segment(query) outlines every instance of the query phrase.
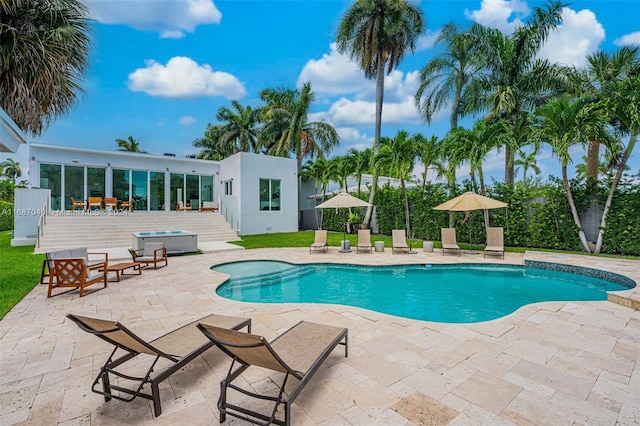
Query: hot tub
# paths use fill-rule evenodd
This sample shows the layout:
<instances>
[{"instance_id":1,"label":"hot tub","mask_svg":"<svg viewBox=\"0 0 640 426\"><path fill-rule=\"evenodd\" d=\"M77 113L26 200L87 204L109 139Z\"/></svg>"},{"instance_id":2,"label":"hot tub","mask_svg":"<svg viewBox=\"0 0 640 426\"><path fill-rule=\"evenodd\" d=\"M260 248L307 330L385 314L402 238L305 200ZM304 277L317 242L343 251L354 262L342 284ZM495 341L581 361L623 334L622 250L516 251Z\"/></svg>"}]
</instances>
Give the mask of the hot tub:
<instances>
[{"instance_id":1,"label":"hot tub","mask_svg":"<svg viewBox=\"0 0 640 426\"><path fill-rule=\"evenodd\" d=\"M133 233L132 244L134 250L139 250L144 248L145 242L164 242L168 254L177 254L197 252L197 234L187 231L177 230L175 231L157 231L135 232Z\"/></svg>"}]
</instances>

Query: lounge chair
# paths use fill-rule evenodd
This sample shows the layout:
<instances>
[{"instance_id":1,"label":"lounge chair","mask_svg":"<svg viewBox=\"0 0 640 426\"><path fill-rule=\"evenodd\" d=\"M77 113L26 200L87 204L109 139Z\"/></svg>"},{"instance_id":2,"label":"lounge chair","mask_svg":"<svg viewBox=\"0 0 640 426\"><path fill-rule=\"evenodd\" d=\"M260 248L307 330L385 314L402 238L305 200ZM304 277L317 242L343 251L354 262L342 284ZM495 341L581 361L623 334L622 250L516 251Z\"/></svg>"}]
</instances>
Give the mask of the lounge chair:
<instances>
[{"instance_id":1,"label":"lounge chair","mask_svg":"<svg viewBox=\"0 0 640 426\"><path fill-rule=\"evenodd\" d=\"M75 289L79 289L80 297L93 293L102 289L107 288L107 279L108 257L108 253L98 253L104 257L104 261L90 263L88 257L89 255L86 248L79 248L66 251L66 258L64 251L58 253L51 259L45 261L49 266L50 269L48 287L48 298L67 293ZM94 290L89 293L84 292L87 286L103 282L102 288ZM60 293L53 295L53 290L59 288L70 288Z\"/></svg>"},{"instance_id":2,"label":"lounge chair","mask_svg":"<svg viewBox=\"0 0 640 426\"><path fill-rule=\"evenodd\" d=\"M183 201L178 201L177 204L176 210L179 211L190 211L192 210L191 206L187 203L186 206Z\"/></svg>"},{"instance_id":3,"label":"lounge chair","mask_svg":"<svg viewBox=\"0 0 640 426\"><path fill-rule=\"evenodd\" d=\"M218 204L214 202L210 201L203 201L202 204L199 209L200 212L207 211L218 211Z\"/></svg>"},{"instance_id":4,"label":"lounge chair","mask_svg":"<svg viewBox=\"0 0 640 426\"><path fill-rule=\"evenodd\" d=\"M106 258L98 260L90 259L90 256L96 255L101 256L105 255L105 253L89 253L86 247L82 247L78 248L58 250L45 253L41 270L41 274L39 283L44 284L48 284L43 279L48 276L49 283L54 277L54 259L75 258L84 258L90 270L98 270L104 266Z\"/></svg>"},{"instance_id":5,"label":"lounge chair","mask_svg":"<svg viewBox=\"0 0 640 426\"><path fill-rule=\"evenodd\" d=\"M392 230L392 254L396 254L396 251L407 253L411 252L411 247L407 244L406 239L406 234L405 230Z\"/></svg>"},{"instance_id":6,"label":"lounge chair","mask_svg":"<svg viewBox=\"0 0 640 426\"><path fill-rule=\"evenodd\" d=\"M74 211L79 208L79 209L84 210L86 206L85 207L85 202L82 200L75 200L74 197L71 197L70 196L72 205L71 210Z\"/></svg>"},{"instance_id":7,"label":"lounge chair","mask_svg":"<svg viewBox=\"0 0 640 426\"><path fill-rule=\"evenodd\" d=\"M245 326L251 332L251 319L216 315L211 315L177 329L150 341L143 339L118 322L92 318L69 314L66 316L76 323L81 329L102 339L115 347L93 382L91 391L103 395L106 402L113 398L127 402L139 397L152 400L156 417L162 413L159 384L188 363L213 346L212 342L201 334L196 327L197 323L214 325L226 329L239 330ZM118 367L130 360L135 359L139 355L143 355L132 363L139 366L138 360L148 355L156 358L151 363L150 367L141 378L122 373ZM110 375L137 383L135 388L126 388L117 383L112 385ZM161 358L170 362L168 366L161 369L155 367ZM141 392L147 383L151 388L149 393ZM114 355L119 350L126 352L114 360ZM101 381L102 389L97 388ZM121 394L132 395L126 397Z\"/></svg>"},{"instance_id":8,"label":"lounge chair","mask_svg":"<svg viewBox=\"0 0 640 426\"><path fill-rule=\"evenodd\" d=\"M99 210L102 210L102 201L103 201L101 197L89 197L88 200L88 210L91 211L94 207L98 207Z\"/></svg>"},{"instance_id":9,"label":"lounge chair","mask_svg":"<svg viewBox=\"0 0 640 426\"><path fill-rule=\"evenodd\" d=\"M458 256L460 256L461 252L456 240L456 228L441 228L442 252L443 257L446 250L452 250L457 252Z\"/></svg>"},{"instance_id":10,"label":"lounge chair","mask_svg":"<svg viewBox=\"0 0 640 426\"><path fill-rule=\"evenodd\" d=\"M108 209L110 206L112 211L116 211L117 209L117 198L110 197L104 199L104 205L105 209Z\"/></svg>"},{"instance_id":11,"label":"lounge chair","mask_svg":"<svg viewBox=\"0 0 640 426\"><path fill-rule=\"evenodd\" d=\"M264 337L225 329L207 325L202 323L198 325L201 331L225 353L233 359L226 378L221 381L221 389L217 406L220 411L220 423L225 422L227 414L257 424L291 425L291 407L296 398L332 351L340 344L345 346L345 358L348 354L348 329L302 321L286 331L271 342L267 342ZM281 384L274 381L279 389L278 396L270 396L254 392L233 384L233 381L252 365L285 374ZM271 401L274 405L271 413L262 413L230 403L227 399L227 391L230 388L255 399ZM284 408L282 418L275 418L281 404ZM287 382L290 376L299 382L291 386ZM234 371L236 363L240 364ZM285 395L285 385L288 390Z\"/></svg>"},{"instance_id":12,"label":"lounge chair","mask_svg":"<svg viewBox=\"0 0 640 426\"><path fill-rule=\"evenodd\" d=\"M315 232L314 243L310 247L310 253L314 251L323 251L323 252L328 250L327 239L327 230L316 230Z\"/></svg>"},{"instance_id":13,"label":"lounge chair","mask_svg":"<svg viewBox=\"0 0 640 426\"><path fill-rule=\"evenodd\" d=\"M133 202L130 198L130 200L123 200L120 205L120 211L123 212L128 209L131 213L133 210Z\"/></svg>"},{"instance_id":14,"label":"lounge chair","mask_svg":"<svg viewBox=\"0 0 640 426\"><path fill-rule=\"evenodd\" d=\"M496 254L501 255L502 259L504 259L504 244L503 227L487 227L487 242L486 246L484 250L484 258L488 254Z\"/></svg>"},{"instance_id":15,"label":"lounge chair","mask_svg":"<svg viewBox=\"0 0 640 426\"><path fill-rule=\"evenodd\" d=\"M133 258L133 262L143 263L147 266L153 263L154 269L157 269L159 263L164 262L166 267L168 264L168 259L165 246L163 242L146 242L142 250L132 250L131 253Z\"/></svg>"},{"instance_id":16,"label":"lounge chair","mask_svg":"<svg viewBox=\"0 0 640 426\"><path fill-rule=\"evenodd\" d=\"M370 229L358 229L358 240L356 248L358 253L361 249L367 251L371 253L372 251L371 236Z\"/></svg>"}]
</instances>

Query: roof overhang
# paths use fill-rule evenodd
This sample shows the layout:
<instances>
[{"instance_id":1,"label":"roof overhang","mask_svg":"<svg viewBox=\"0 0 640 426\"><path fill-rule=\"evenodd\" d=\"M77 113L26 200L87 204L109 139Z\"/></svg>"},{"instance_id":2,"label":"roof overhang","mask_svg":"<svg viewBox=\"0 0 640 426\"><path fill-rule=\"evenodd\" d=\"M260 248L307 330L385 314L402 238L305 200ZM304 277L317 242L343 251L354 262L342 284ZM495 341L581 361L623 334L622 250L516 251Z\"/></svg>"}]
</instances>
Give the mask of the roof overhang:
<instances>
[{"instance_id":1,"label":"roof overhang","mask_svg":"<svg viewBox=\"0 0 640 426\"><path fill-rule=\"evenodd\" d=\"M0 107L0 152L7 153L16 153L21 144L26 144L27 140L22 132L4 110Z\"/></svg>"}]
</instances>

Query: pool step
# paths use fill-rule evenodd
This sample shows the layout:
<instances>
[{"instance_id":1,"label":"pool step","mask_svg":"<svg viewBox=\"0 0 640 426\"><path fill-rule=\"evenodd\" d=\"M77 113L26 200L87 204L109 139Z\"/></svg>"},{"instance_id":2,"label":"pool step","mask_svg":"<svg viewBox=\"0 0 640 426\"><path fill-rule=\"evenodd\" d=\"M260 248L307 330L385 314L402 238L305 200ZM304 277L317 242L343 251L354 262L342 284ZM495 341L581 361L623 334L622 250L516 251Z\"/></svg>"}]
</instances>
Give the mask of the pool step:
<instances>
[{"instance_id":1,"label":"pool step","mask_svg":"<svg viewBox=\"0 0 640 426\"><path fill-rule=\"evenodd\" d=\"M630 291L615 292L611 292L607 293L607 299L612 302L628 307L632 308L636 310L640 310L640 290L628 290Z\"/></svg>"},{"instance_id":2,"label":"pool step","mask_svg":"<svg viewBox=\"0 0 640 426\"><path fill-rule=\"evenodd\" d=\"M296 266L279 272L271 273L267 276L263 275L256 275L234 279L230 279L230 285L233 289L254 287L257 286L274 284L286 280L293 279L316 272L316 266L302 266Z\"/></svg>"}]
</instances>

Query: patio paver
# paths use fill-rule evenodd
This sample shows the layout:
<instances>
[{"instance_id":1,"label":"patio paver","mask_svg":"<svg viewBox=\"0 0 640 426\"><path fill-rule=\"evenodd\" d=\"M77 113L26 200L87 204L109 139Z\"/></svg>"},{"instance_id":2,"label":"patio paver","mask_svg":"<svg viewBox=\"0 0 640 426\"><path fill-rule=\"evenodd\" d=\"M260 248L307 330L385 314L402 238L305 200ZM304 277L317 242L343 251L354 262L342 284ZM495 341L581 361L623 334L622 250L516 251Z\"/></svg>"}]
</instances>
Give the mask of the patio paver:
<instances>
[{"instance_id":1,"label":"patio paver","mask_svg":"<svg viewBox=\"0 0 640 426\"><path fill-rule=\"evenodd\" d=\"M220 298L214 290L226 277L209 269L213 264L247 259L285 259L291 262L337 262L353 264L435 263L465 263L522 264L525 258L605 269L629 276L640 284L640 262L541 252L506 253L505 260L469 255L442 257L440 251L410 255L338 253L338 247L331 247L328 253L308 254L308 248L244 250L171 258L168 267L146 271L82 299L73 293L46 299L46 285L37 285L0 323L0 425L25 424L210 424L218 422L217 402L220 379L225 375L231 361L213 348L162 384L163 415L154 420L150 401L138 399L130 403L107 401L90 391L91 383L111 348L64 318L68 312L122 321L144 338L154 338L181 325L213 313L253 318L253 332L271 339L302 319L349 328L350 346L348 359L339 350L332 354L293 405L294 424L314 425L431 424L614 424L625 425L640 424L640 311L608 301L586 302L546 302L525 306L505 318L475 324L447 324L406 319L341 305L243 303ZM269 373L256 371L243 377L255 389L274 390ZM227 424L244 425L243 421L227 419Z\"/></svg>"}]
</instances>

